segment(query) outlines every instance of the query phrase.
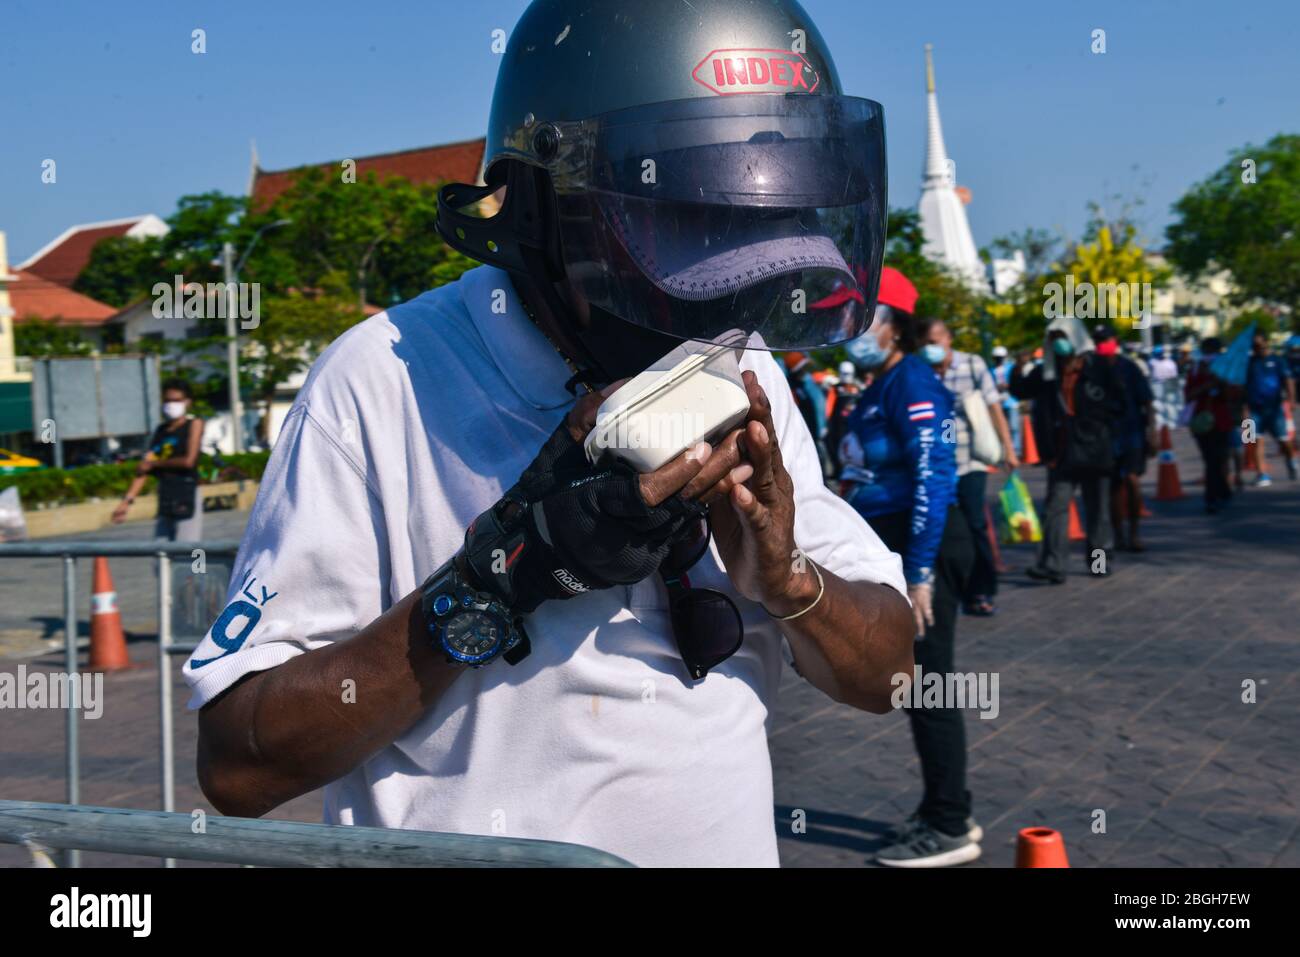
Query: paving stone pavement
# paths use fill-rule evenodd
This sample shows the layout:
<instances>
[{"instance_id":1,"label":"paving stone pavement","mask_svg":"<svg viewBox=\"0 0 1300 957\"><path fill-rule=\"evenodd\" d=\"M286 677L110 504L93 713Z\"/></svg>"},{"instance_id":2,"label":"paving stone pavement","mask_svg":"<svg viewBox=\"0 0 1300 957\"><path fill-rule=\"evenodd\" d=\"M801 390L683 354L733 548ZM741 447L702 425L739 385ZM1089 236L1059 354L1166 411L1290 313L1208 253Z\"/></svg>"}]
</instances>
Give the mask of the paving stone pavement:
<instances>
[{"instance_id":1,"label":"paving stone pavement","mask_svg":"<svg viewBox=\"0 0 1300 957\"><path fill-rule=\"evenodd\" d=\"M967 710L968 776L976 818L985 829L982 858L970 866L1011 866L1017 830L1041 824L1061 830L1073 866L1137 867L1300 866L1296 797L1300 785L1300 484L1289 482L1273 449L1274 487L1248 490L1223 515L1205 516L1199 502L1201 465L1189 436L1178 433L1175 449L1187 497L1180 502L1155 503L1155 467L1148 469L1144 491L1155 516L1144 523L1147 553L1117 555L1110 579L1086 577L1082 543L1066 586L1035 585L1023 573L1034 557L1033 546L1005 547L998 616L987 619L964 617L957 627L957 669L998 673L1000 713L986 720ZM770 732L776 792L776 821L783 866L862 866L883 843L884 830L909 815L920 800L919 768L904 715L873 716L831 703L792 673L787 673ZM1043 469L1021 470L1041 503ZM1257 683L1257 704L1243 704L1243 681ZM796 811L806 816L806 833L793 833ZM1092 830L1097 811L1105 813L1105 833ZM1002 481L990 478L990 496Z\"/></svg>"},{"instance_id":2,"label":"paving stone pavement","mask_svg":"<svg viewBox=\"0 0 1300 957\"><path fill-rule=\"evenodd\" d=\"M1018 828L1043 824L1062 830L1073 866L1300 866L1295 792L1300 790L1300 626L1300 485L1279 479L1271 489L1249 490L1231 510L1214 518L1201 515L1195 447L1180 433L1175 443L1188 498L1176 503L1155 503L1153 467L1147 477L1147 497L1156 515L1146 523L1147 554L1117 558L1115 577L1097 581L1076 575L1063 587L1032 585L1023 573L1033 554L1027 545L1002 550L1011 571L1003 577L997 618L962 618L958 632L958 668L999 674L999 714L989 721L967 713L971 782L977 818L985 829L984 857L970 867L1010 866ZM919 801L919 772L903 715L873 716L833 703L787 669L770 731L775 783L775 822L784 866L864 866L888 827L905 817ZM82 803L149 809L160 806L153 571L147 561L113 561L136 669L107 676L104 718L81 722ZM10 564L0 560L0 646L0 668L59 667L62 658L42 642L61 640L61 585L57 559ZM17 800L64 801L62 711L0 711L0 796ZM195 723L174 661L177 810L210 809L194 781ZM319 821L321 796L314 792L275 811L277 819ZM208 515L210 537L238 537L245 513ZM85 865L152 865L153 859L86 853ZM26 851L0 844L0 866L26 865ZM1242 681L1258 682L1258 703L1242 704ZM112 530L112 536L148 537L148 524ZM792 812L806 814L807 833L792 834ZM1097 809L1106 812L1106 833L1091 832ZM1031 488L1041 492L1041 469L1025 469ZM89 591L89 562L80 563L81 591Z\"/></svg>"}]
</instances>

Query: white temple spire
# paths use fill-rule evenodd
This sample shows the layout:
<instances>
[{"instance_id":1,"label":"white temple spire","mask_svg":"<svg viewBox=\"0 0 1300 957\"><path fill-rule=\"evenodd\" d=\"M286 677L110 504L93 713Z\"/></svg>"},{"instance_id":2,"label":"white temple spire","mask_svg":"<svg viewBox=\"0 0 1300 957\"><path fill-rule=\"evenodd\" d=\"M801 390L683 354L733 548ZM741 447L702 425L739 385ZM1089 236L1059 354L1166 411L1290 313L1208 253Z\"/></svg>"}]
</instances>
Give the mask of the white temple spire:
<instances>
[{"instance_id":1,"label":"white temple spire","mask_svg":"<svg viewBox=\"0 0 1300 957\"><path fill-rule=\"evenodd\" d=\"M924 173L919 208L921 230L925 240L923 252L931 258L943 262L968 281L973 290L987 292L988 286L984 264L979 258L962 200L956 191L955 166L949 159L943 138L938 107L931 44L926 44L927 141Z\"/></svg>"},{"instance_id":2,"label":"white temple spire","mask_svg":"<svg viewBox=\"0 0 1300 957\"><path fill-rule=\"evenodd\" d=\"M925 170L926 181L933 179L950 179L947 153L943 139L935 89L932 53L932 44L925 44L926 66L927 118L927 140Z\"/></svg>"}]
</instances>

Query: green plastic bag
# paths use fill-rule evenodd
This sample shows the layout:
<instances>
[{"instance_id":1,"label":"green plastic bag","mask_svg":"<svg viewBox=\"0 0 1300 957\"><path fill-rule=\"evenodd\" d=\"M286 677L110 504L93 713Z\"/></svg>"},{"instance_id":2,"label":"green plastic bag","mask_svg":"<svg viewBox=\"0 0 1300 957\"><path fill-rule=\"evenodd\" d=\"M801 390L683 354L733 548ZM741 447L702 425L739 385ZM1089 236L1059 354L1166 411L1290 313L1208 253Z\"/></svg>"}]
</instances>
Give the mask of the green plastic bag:
<instances>
[{"instance_id":1,"label":"green plastic bag","mask_svg":"<svg viewBox=\"0 0 1300 957\"><path fill-rule=\"evenodd\" d=\"M1008 477L1006 484L1000 493L999 539L1002 544L1036 543L1042 541L1042 529L1034 506L1026 485L1017 472L1013 471Z\"/></svg>"}]
</instances>

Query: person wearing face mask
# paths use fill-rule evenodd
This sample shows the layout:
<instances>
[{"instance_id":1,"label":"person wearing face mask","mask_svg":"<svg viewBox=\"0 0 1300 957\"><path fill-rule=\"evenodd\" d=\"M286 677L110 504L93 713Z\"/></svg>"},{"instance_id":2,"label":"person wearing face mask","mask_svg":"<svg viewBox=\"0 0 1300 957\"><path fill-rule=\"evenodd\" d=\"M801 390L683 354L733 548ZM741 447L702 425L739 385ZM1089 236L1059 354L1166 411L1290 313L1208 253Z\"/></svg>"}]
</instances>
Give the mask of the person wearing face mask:
<instances>
[{"instance_id":1,"label":"person wearing face mask","mask_svg":"<svg viewBox=\"0 0 1300 957\"><path fill-rule=\"evenodd\" d=\"M162 391L162 412L164 421L155 431L137 469L137 475L110 519L115 525L124 522L129 509L151 474L157 479L159 506L154 537L175 541L200 541L202 536L202 506L199 493L197 463L200 455L204 421L188 413L193 399L189 385L181 379L171 379L164 383Z\"/></svg>"},{"instance_id":2,"label":"person wearing face mask","mask_svg":"<svg viewBox=\"0 0 1300 957\"><path fill-rule=\"evenodd\" d=\"M883 269L875 320L868 332L845 346L857 367L873 373L873 381L859 397L840 445L842 492L889 548L901 554L917 628L914 656L923 673L953 674L955 634L959 603L967 585L975 554L969 527L956 504L955 442L947 439L954 413L952 395L920 356L920 330L913 313L917 296L916 288L898 270ZM982 833L971 818L971 794L966 788L966 750L964 716L954 708L927 707L906 709L924 780L924 793L917 811L893 832L893 843L878 853L877 863L900 867L943 867L978 859Z\"/></svg>"},{"instance_id":3,"label":"person wearing face mask","mask_svg":"<svg viewBox=\"0 0 1300 957\"><path fill-rule=\"evenodd\" d=\"M1155 396L1147 378L1140 366L1121 350L1115 329L1103 323L1095 327L1093 333L1097 353L1115 370L1124 385L1125 405L1123 414L1112 422L1115 457L1115 466L1111 480L1111 521L1117 546L1134 552L1145 551L1139 531L1142 505L1140 483L1148 459L1155 454Z\"/></svg>"},{"instance_id":4,"label":"person wearing face mask","mask_svg":"<svg viewBox=\"0 0 1300 957\"><path fill-rule=\"evenodd\" d=\"M954 349L950 330L942 320L934 319L925 326L927 342L922 351L924 360L933 367L947 388L956 397L955 412L958 503L971 529L975 550L975 563L962 604L967 614L987 617L995 614L994 600L998 588L996 565L989 534L985 499L988 473L986 464L974 458L969 423L964 412L964 404L970 394L977 394L983 399L1002 446L1002 465L1009 470L1017 468L1019 464L995 379L982 357Z\"/></svg>"},{"instance_id":5,"label":"person wearing face mask","mask_svg":"<svg viewBox=\"0 0 1300 957\"><path fill-rule=\"evenodd\" d=\"M1126 400L1123 382L1110 364L1095 354L1095 345L1080 319L1059 316L1048 325L1041 364L1026 372L1023 367L1014 371L1010 391L1016 398L1032 400L1031 424L1041 458L1048 469L1048 486L1044 509L1044 534L1037 563L1026 571L1033 581L1064 584L1069 538L1069 507L1077 488L1083 494L1087 541L1087 567L1094 576L1104 577L1113 570L1113 532L1107 503L1103 497L1114 462L1112 422L1123 414Z\"/></svg>"}]
</instances>

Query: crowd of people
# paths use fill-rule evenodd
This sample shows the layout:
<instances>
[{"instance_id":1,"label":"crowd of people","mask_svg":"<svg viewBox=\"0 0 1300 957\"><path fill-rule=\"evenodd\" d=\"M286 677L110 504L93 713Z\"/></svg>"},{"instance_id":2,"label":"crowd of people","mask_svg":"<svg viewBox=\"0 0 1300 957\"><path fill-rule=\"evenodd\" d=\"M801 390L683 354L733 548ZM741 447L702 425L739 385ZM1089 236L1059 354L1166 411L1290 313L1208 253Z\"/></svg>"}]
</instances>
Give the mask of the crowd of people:
<instances>
[{"instance_id":1,"label":"crowd of people","mask_svg":"<svg viewBox=\"0 0 1300 957\"><path fill-rule=\"evenodd\" d=\"M917 290L904 275L886 266L869 332L845 345L850 360L820 372L805 353L786 353L784 359L793 395L820 452L828 482L863 516L888 547L901 555L917 627L915 659L923 672L955 673L955 635L959 615L993 616L999 577L989 521L988 480L992 470L1015 471L1027 446L1047 471L1040 546L1025 574L1037 583L1064 585L1070 568L1070 515L1076 494L1083 499L1085 573L1103 578L1113 573L1116 551L1142 552L1140 480L1157 451L1160 428L1188 425L1205 460L1205 510L1217 513L1242 486L1243 450L1253 439L1275 438L1291 479L1297 475L1292 414L1300 365L1300 336L1292 336L1283 355L1273 353L1266 335L1258 333L1239 377L1214 364L1223 347L1217 338L1204 338L1196 351L1156 345L1149 352L1123 346L1115 328L1063 317L1050 322L1041 348L1012 356L1003 345L992 348L992 362L954 348L952 332L943 321L916 315ZM958 709L926 707L907 710L925 784L921 804L878 857L881 864L916 867L958 865L978 857L982 831L972 816L972 798L966 786L964 720ZM1261 453L1255 485L1272 483Z\"/></svg>"}]
</instances>

